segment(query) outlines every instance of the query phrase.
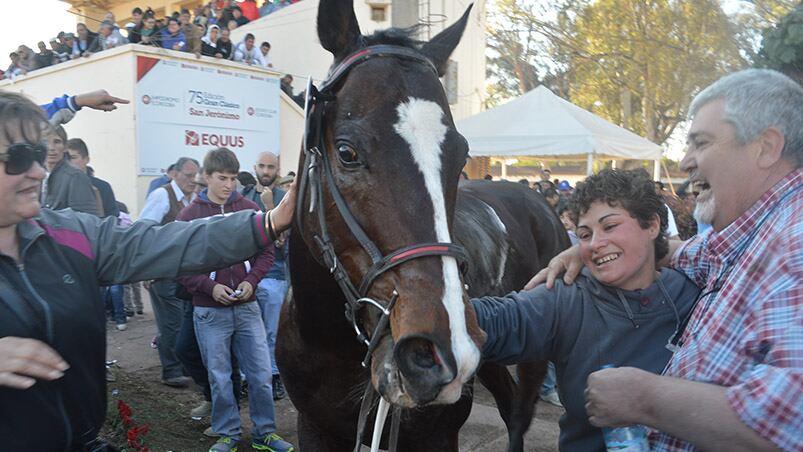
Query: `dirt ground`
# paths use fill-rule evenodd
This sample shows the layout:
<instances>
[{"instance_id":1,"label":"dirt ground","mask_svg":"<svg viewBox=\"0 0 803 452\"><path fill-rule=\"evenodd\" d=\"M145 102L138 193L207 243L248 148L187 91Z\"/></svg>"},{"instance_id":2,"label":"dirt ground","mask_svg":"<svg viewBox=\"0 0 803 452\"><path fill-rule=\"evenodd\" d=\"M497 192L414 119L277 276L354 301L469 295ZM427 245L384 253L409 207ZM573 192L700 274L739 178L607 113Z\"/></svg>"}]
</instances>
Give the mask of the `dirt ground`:
<instances>
[{"instance_id":1,"label":"dirt ground","mask_svg":"<svg viewBox=\"0 0 803 452\"><path fill-rule=\"evenodd\" d=\"M215 440L203 436L203 431L210 425L209 417L197 422L189 417L189 411L203 400L198 390L171 388L160 384L160 368L157 350L150 348L150 341L157 332L146 294L145 299L145 314L130 318L127 331L118 332L111 323L108 330L108 360L117 360L117 366L111 370L117 381L108 383L109 401L109 412L104 436L119 447L125 448L125 436L112 428L112 423L119 418L116 407L117 401L122 400L132 408L135 425L147 424L151 429L143 438L150 451L163 452L206 451ZM489 393L481 386L475 385L475 401L470 418L460 432L460 451L506 451L506 431ZM541 402L537 408L537 413L526 439L526 451L531 452L549 452L557 450L558 427L557 421L563 410ZM291 442L297 445L296 420L297 412L287 397L276 403L278 433ZM239 451L250 451L250 424L247 413L247 402L243 401L241 413L244 427L244 440L240 444Z\"/></svg>"}]
</instances>

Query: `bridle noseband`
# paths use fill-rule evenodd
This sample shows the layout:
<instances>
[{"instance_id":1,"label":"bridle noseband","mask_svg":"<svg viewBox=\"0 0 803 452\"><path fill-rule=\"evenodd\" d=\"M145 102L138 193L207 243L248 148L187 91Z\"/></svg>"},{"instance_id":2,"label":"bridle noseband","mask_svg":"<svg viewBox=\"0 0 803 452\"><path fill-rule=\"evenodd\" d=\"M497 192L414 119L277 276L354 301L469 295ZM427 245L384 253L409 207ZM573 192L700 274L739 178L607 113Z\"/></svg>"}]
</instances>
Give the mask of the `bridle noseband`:
<instances>
[{"instance_id":1,"label":"bridle noseband","mask_svg":"<svg viewBox=\"0 0 803 452\"><path fill-rule=\"evenodd\" d=\"M387 304L383 305L367 295L373 284L380 275L408 261L429 256L451 256L464 264L467 258L463 247L450 243L425 243L409 245L384 256L356 220L335 183L328 151L323 132L324 109L327 103L335 101L335 88L355 66L374 58L390 57L420 63L431 69L437 75L437 71L431 61L416 51L405 47L389 45L377 45L364 48L350 55L334 68L318 90L309 79L307 86L305 107L304 164L300 177L299 192L296 208L296 228L301 232L305 194L308 186L310 194L310 213L317 213L319 232L313 239L320 252L322 261L337 282L346 299L345 316L352 326L359 342L365 344L368 349L362 365L367 368L372 354L389 322L389 317L399 295L395 290ZM343 267L333 246L327 225L325 204L323 200L323 179L340 215L353 236L371 259L372 264L358 285L354 284ZM381 313L372 335L368 336L361 327L357 319L358 311L364 306L373 307Z\"/></svg>"}]
</instances>

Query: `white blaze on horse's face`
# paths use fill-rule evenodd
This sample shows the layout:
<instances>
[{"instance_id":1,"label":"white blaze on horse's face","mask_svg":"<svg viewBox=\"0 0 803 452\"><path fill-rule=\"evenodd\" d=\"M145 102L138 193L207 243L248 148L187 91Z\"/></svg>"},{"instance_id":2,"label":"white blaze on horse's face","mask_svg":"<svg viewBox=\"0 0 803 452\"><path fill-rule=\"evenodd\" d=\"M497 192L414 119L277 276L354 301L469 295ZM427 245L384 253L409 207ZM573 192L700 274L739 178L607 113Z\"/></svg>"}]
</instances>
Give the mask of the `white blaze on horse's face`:
<instances>
[{"instance_id":1,"label":"white blaze on horse's face","mask_svg":"<svg viewBox=\"0 0 803 452\"><path fill-rule=\"evenodd\" d=\"M443 121L444 113L441 106L429 100L411 98L397 107L398 121L394 126L395 131L408 143L414 160L423 176L425 185L432 202L434 214L434 224L437 242L451 243L441 175L442 161L442 145L448 129ZM461 283L456 259L449 256L441 256L444 281L443 303L448 315L452 350L458 369L458 374L453 382L445 387L436 401L442 403L454 403L460 398L462 385L476 370L480 357L480 351L468 334L463 299L463 288Z\"/></svg>"}]
</instances>

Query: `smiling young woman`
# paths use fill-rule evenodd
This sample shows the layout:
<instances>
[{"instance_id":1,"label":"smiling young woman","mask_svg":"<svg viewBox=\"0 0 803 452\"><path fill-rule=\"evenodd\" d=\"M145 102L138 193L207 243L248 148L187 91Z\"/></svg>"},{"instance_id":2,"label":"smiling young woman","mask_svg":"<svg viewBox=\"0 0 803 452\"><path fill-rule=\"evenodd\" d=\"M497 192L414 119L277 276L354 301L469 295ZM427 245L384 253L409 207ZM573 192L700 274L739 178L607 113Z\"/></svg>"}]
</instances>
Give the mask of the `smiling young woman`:
<instances>
[{"instance_id":1,"label":"smiling young woman","mask_svg":"<svg viewBox=\"0 0 803 452\"><path fill-rule=\"evenodd\" d=\"M671 356L666 344L676 334L699 292L696 286L679 272L667 269L657 272L655 263L667 253L667 209L661 197L655 192L649 175L644 170L632 171L605 170L579 184L570 203L569 215L575 224L581 255L586 267L573 286L558 281L551 289L541 286L501 298L488 297L472 300L480 326L489 335L483 350L483 359L509 364L548 359L556 364L558 393L567 413L561 418L560 447L562 451L603 451L605 446L601 430L590 425L586 411L584 393L588 376L607 364L635 367L659 374Z\"/></svg>"},{"instance_id":2,"label":"smiling young woman","mask_svg":"<svg viewBox=\"0 0 803 452\"><path fill-rule=\"evenodd\" d=\"M656 261L665 256L668 250L667 229L667 210L660 196L652 196L642 191L645 186L641 172L635 171L605 171L597 175L589 177L584 185L578 188L570 207L570 215L577 225L576 233L579 240L581 257L594 278L606 285L626 290L637 290L649 287L656 280Z\"/></svg>"}]
</instances>

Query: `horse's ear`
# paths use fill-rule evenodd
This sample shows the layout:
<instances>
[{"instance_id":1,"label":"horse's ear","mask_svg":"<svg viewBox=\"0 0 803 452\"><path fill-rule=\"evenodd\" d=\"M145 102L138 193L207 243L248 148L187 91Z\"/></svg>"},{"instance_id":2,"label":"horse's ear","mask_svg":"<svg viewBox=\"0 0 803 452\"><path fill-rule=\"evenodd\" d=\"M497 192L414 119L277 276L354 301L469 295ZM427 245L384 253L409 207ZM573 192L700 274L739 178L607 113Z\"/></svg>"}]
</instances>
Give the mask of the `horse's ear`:
<instances>
[{"instance_id":1,"label":"horse's ear","mask_svg":"<svg viewBox=\"0 0 803 452\"><path fill-rule=\"evenodd\" d=\"M469 15L474 3L471 3L460 19L452 25L441 32L433 38L427 43L422 46L421 52L429 58L434 64L437 69L440 76L444 75L449 58L459 42L465 29Z\"/></svg>"},{"instance_id":2,"label":"horse's ear","mask_svg":"<svg viewBox=\"0 0 803 452\"><path fill-rule=\"evenodd\" d=\"M320 0L317 19L317 29L320 42L323 47L335 56L336 61L356 49L361 34L353 7L353 0Z\"/></svg>"}]
</instances>

